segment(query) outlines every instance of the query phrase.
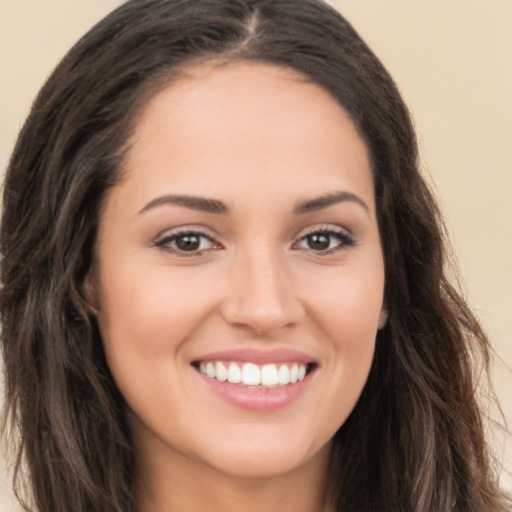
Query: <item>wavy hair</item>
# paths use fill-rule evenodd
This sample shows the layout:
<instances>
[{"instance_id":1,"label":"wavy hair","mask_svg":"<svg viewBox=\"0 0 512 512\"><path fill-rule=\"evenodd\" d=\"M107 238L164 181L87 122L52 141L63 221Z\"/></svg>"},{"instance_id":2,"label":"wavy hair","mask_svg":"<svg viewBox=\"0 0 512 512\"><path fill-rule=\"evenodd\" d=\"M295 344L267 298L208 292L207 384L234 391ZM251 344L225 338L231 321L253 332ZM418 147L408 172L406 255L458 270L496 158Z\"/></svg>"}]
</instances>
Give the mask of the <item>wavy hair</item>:
<instances>
[{"instance_id":1,"label":"wavy hair","mask_svg":"<svg viewBox=\"0 0 512 512\"><path fill-rule=\"evenodd\" d=\"M446 277L443 226L434 198L420 175L416 140L409 114L391 77L347 21L325 3L315 0L130 0L102 20L71 49L44 85L21 132L7 169L0 236L2 345L6 386L5 431L11 432L17 448L15 479L19 488L24 476L37 512L125 512L137 510L132 494L135 458L123 410L123 400L108 370L97 325L84 297L83 282L92 262L100 209L107 193L121 177L127 145L146 102L159 90L176 80L187 66L202 61L254 61L292 68L329 92L349 114L371 153L379 225L385 260L388 325L378 334L374 359L367 384L351 416L335 435L328 484L336 511L378 512L505 511L506 501L500 493L486 442L475 390L479 371L488 367L490 347L477 321Z\"/></svg>"}]
</instances>

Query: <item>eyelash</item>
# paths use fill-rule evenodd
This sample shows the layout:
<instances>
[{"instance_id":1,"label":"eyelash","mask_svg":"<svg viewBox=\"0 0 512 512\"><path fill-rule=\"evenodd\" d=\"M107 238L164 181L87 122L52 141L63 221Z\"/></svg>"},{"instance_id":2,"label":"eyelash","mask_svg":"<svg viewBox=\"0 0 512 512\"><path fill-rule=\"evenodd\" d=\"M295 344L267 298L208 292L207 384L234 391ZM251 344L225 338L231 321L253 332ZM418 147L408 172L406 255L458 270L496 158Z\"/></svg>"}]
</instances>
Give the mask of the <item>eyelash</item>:
<instances>
[{"instance_id":1,"label":"eyelash","mask_svg":"<svg viewBox=\"0 0 512 512\"><path fill-rule=\"evenodd\" d=\"M161 238L157 239L154 245L163 250L185 257L199 256L203 254L205 251L218 249L222 247L220 244L216 243L212 237L200 231L192 230L182 230L174 233L167 234ZM211 243L214 247L204 249L196 249L192 251L188 251L175 246L174 246L179 239L187 237L196 237L199 241L200 247L204 239Z\"/></svg>"},{"instance_id":2,"label":"eyelash","mask_svg":"<svg viewBox=\"0 0 512 512\"><path fill-rule=\"evenodd\" d=\"M324 228L315 228L300 237L298 241L293 244L294 247L311 237L321 235L328 237L329 241L329 245L333 238L338 239L338 244L334 247L330 247L326 250L305 249L311 251L315 254L320 256L329 255L356 245L356 239L348 232L339 228L326 227Z\"/></svg>"},{"instance_id":3,"label":"eyelash","mask_svg":"<svg viewBox=\"0 0 512 512\"><path fill-rule=\"evenodd\" d=\"M168 234L155 241L154 246L183 257L201 256L206 251L219 249L223 247L210 236L201 231L189 230L182 230L174 233ZM315 236L324 235L328 240L329 247L325 250L316 250L308 247L304 249L320 256L329 255L356 245L356 240L351 234L344 230L328 227L330 228L317 228L310 231L300 237L291 247L299 249L299 244ZM180 238L183 239L186 237L193 237L198 240L199 248L188 251L182 248L177 247L176 244ZM200 248L205 240L213 246L205 248ZM330 247L333 238L336 238L339 243L334 247Z\"/></svg>"}]
</instances>

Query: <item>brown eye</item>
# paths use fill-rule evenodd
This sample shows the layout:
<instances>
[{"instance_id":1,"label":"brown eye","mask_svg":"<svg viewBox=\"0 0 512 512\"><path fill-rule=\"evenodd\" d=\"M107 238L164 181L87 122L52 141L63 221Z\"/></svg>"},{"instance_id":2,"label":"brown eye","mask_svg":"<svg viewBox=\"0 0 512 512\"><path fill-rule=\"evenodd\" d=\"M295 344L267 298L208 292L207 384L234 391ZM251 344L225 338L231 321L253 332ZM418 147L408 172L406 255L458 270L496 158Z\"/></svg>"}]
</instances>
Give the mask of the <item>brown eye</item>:
<instances>
[{"instance_id":1,"label":"brown eye","mask_svg":"<svg viewBox=\"0 0 512 512\"><path fill-rule=\"evenodd\" d=\"M352 235L344 231L331 229L330 230L323 229L311 232L300 238L294 246L295 249L304 249L315 253L324 254L329 254L348 247L354 246L356 242Z\"/></svg>"},{"instance_id":2,"label":"brown eye","mask_svg":"<svg viewBox=\"0 0 512 512\"><path fill-rule=\"evenodd\" d=\"M196 251L200 248L201 240L201 236L196 234L187 234L176 237L175 242L176 248L182 251L190 252L191 251Z\"/></svg>"},{"instance_id":3,"label":"brown eye","mask_svg":"<svg viewBox=\"0 0 512 512\"><path fill-rule=\"evenodd\" d=\"M212 238L203 233L197 232L186 232L171 234L164 236L155 242L155 246L165 251L184 256L189 256L200 255L204 251L215 249L221 247Z\"/></svg>"},{"instance_id":4,"label":"brown eye","mask_svg":"<svg viewBox=\"0 0 512 512\"><path fill-rule=\"evenodd\" d=\"M310 249L316 251L324 251L330 248L331 240L331 235L324 233L314 233L306 237L307 244Z\"/></svg>"}]
</instances>

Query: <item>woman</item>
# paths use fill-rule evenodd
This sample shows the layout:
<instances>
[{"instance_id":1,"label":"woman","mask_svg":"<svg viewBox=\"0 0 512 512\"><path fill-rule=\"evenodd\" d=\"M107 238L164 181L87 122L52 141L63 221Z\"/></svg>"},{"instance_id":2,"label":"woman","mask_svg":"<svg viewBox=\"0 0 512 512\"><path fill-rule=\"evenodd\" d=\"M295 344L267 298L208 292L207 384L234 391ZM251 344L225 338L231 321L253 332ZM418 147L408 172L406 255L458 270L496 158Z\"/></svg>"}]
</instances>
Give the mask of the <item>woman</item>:
<instances>
[{"instance_id":1,"label":"woman","mask_svg":"<svg viewBox=\"0 0 512 512\"><path fill-rule=\"evenodd\" d=\"M441 222L432 196L418 173L416 142L406 108L386 70L342 17L316 0L217 0L181 1L128 1L88 33L68 54L42 89L15 149L6 178L1 236L3 349L5 363L8 414L20 434L18 466L25 458L36 511L274 510L369 511L506 510L506 502L497 487L474 392L475 355L487 365L489 344L473 316L445 276Z\"/></svg>"}]
</instances>

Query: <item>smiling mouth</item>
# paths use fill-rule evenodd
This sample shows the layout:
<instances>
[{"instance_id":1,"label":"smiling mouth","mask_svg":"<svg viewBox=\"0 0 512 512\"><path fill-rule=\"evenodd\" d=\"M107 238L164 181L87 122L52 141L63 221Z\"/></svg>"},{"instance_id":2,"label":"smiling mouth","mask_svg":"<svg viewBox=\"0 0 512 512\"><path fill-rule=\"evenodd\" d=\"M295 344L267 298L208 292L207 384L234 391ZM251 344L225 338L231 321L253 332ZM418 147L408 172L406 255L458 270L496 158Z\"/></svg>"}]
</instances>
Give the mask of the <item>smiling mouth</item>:
<instances>
[{"instance_id":1,"label":"smiling mouth","mask_svg":"<svg viewBox=\"0 0 512 512\"><path fill-rule=\"evenodd\" d=\"M193 365L201 374L205 376L220 382L224 382L241 386L265 389L269 389L281 387L296 383L301 381L317 367L316 363L309 363L295 362L258 365L250 362L202 361L195 361Z\"/></svg>"}]
</instances>

